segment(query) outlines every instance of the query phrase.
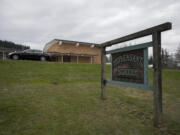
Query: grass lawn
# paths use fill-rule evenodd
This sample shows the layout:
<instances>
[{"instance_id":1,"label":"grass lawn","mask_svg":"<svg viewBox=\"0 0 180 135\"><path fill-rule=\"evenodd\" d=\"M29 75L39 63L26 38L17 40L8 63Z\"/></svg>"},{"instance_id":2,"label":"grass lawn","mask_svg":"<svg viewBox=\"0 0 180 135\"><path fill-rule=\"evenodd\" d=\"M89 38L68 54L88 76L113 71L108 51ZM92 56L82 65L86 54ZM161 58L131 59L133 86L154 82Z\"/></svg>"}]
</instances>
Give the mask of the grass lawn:
<instances>
[{"instance_id":1,"label":"grass lawn","mask_svg":"<svg viewBox=\"0 0 180 135\"><path fill-rule=\"evenodd\" d=\"M108 85L106 90L107 100L100 100L100 65L92 64L76 64L64 63L64 64L49 62L23 61L0 61L0 135L180 135L180 70L163 70L163 118L162 123L159 128L153 128L153 93L150 91L146 91L132 88ZM109 75L109 66L107 72ZM152 75L150 75L150 79L152 80Z\"/></svg>"}]
</instances>

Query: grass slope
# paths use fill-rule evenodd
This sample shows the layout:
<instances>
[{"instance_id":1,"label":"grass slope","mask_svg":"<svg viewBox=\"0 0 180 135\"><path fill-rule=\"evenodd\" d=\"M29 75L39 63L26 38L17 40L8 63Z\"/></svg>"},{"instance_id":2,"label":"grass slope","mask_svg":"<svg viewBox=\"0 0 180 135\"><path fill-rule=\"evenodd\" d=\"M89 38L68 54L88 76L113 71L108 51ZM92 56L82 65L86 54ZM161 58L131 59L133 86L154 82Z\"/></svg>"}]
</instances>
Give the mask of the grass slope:
<instances>
[{"instance_id":1,"label":"grass slope","mask_svg":"<svg viewBox=\"0 0 180 135\"><path fill-rule=\"evenodd\" d=\"M0 135L82 135L178 135L180 132L180 111L179 107L180 103L180 71L176 70L163 70L163 121L159 128L153 128L152 123L153 111L153 93L150 91L146 91L130 88L117 86L107 85L107 100L104 101L100 100L100 65L82 64L65 64L44 62L26 61L0 61ZM109 66L107 72L109 75ZM153 74L150 74L151 80Z\"/></svg>"}]
</instances>

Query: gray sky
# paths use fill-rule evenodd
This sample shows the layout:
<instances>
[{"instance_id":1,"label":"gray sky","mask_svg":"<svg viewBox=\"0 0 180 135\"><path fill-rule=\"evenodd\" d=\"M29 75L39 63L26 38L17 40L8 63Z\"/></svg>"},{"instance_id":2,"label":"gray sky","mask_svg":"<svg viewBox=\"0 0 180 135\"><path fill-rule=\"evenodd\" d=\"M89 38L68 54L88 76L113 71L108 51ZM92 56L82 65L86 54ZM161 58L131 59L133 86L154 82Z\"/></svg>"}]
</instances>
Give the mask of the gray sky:
<instances>
[{"instance_id":1,"label":"gray sky","mask_svg":"<svg viewBox=\"0 0 180 135\"><path fill-rule=\"evenodd\" d=\"M172 22L173 26L173 30L162 33L162 44L163 48L167 48L169 52L174 52L180 42L180 0L0 0L0 39L12 41L18 43L29 45L33 48L38 49L43 49L44 45L51 40L55 38L61 39L82 41L100 43L129 34L166 22ZM151 40L151 36L146 38L142 39L142 42ZM131 41L131 44L137 44L140 40L138 41Z\"/></svg>"}]
</instances>

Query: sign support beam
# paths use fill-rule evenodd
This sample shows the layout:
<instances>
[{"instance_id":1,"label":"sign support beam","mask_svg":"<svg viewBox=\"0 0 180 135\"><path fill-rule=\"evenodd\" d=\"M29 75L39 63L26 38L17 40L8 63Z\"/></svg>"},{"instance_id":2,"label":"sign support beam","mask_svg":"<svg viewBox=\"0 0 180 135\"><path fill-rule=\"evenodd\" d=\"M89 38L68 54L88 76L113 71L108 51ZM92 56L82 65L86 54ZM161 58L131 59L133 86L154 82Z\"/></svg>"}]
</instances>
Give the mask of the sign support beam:
<instances>
[{"instance_id":1,"label":"sign support beam","mask_svg":"<svg viewBox=\"0 0 180 135\"><path fill-rule=\"evenodd\" d=\"M101 47L101 99L104 100L105 98L105 89L106 81L105 78L106 80L105 73L105 68L106 64L105 66L106 62L105 47Z\"/></svg>"},{"instance_id":2,"label":"sign support beam","mask_svg":"<svg viewBox=\"0 0 180 135\"><path fill-rule=\"evenodd\" d=\"M152 36L153 40L153 54L154 58L153 60L154 76L153 88L154 90L154 126L158 126L160 119L161 121L162 111L162 76L161 59L161 32L154 32Z\"/></svg>"},{"instance_id":3,"label":"sign support beam","mask_svg":"<svg viewBox=\"0 0 180 135\"><path fill-rule=\"evenodd\" d=\"M152 35L153 32L162 32L168 30L170 30L172 28L172 24L169 22L168 22L161 24L147 29L131 34L126 36L111 40L112 41L108 41L101 44L100 45L104 47L112 46L112 45L124 42L135 39L142 37L149 36L147 35Z\"/></svg>"}]
</instances>

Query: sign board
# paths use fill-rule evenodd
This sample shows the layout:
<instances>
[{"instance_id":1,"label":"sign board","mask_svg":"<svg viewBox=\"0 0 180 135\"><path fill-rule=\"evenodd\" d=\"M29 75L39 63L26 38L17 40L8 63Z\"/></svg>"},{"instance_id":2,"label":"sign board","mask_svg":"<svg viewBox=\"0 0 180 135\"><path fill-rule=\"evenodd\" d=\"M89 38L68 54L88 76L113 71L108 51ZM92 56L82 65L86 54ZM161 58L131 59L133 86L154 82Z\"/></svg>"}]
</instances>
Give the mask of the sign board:
<instances>
[{"instance_id":1,"label":"sign board","mask_svg":"<svg viewBox=\"0 0 180 135\"><path fill-rule=\"evenodd\" d=\"M106 51L106 54L111 54L111 80L107 80L107 83L115 84L125 86L129 86L131 87L144 89L148 90L152 90L152 87L148 85L148 47L150 47L152 46L152 42L147 42L149 43L145 43L133 46L126 47L114 50L108 51Z\"/></svg>"},{"instance_id":2,"label":"sign board","mask_svg":"<svg viewBox=\"0 0 180 135\"><path fill-rule=\"evenodd\" d=\"M112 80L117 81L128 82L135 83L144 84L144 49L136 49L138 50L133 50L124 52L120 52L112 54Z\"/></svg>"}]
</instances>

